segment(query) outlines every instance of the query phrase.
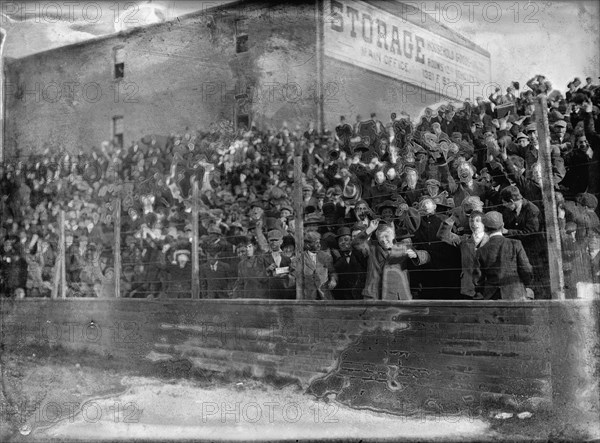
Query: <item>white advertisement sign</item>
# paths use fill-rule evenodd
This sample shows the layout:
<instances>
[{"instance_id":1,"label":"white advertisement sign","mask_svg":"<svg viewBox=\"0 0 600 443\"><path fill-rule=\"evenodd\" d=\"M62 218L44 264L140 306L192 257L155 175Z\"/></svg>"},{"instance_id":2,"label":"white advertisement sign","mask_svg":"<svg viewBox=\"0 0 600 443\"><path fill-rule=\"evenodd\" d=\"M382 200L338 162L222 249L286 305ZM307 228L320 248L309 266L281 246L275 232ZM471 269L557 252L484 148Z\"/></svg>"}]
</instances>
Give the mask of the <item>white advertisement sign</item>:
<instances>
[{"instance_id":1,"label":"white advertisement sign","mask_svg":"<svg viewBox=\"0 0 600 443\"><path fill-rule=\"evenodd\" d=\"M479 94L490 79L490 58L484 55L453 42L430 31L408 22L401 16L397 16L366 3L348 0L330 0L325 3L324 55L400 80L461 100Z\"/></svg>"}]
</instances>

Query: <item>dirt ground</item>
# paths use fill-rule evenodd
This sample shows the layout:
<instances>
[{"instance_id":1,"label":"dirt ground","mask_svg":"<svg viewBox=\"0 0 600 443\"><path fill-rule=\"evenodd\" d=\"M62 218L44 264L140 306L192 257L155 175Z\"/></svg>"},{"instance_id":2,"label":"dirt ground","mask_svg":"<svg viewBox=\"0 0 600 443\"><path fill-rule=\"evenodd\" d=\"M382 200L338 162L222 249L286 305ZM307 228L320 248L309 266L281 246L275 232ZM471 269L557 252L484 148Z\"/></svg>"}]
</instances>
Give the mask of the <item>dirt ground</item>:
<instances>
[{"instance_id":1,"label":"dirt ground","mask_svg":"<svg viewBox=\"0 0 600 443\"><path fill-rule=\"evenodd\" d=\"M88 354L66 353L60 350L49 351L42 348L27 348L16 354L3 354L2 359L2 376L0 440L4 442L89 440L172 440L227 441L309 440L322 439L337 441L383 440L396 441L538 441L559 440L578 441L591 439L589 426L575 426L548 413L535 413L529 418L495 418L500 411L488 411L481 417L430 415L404 417L364 410L355 410L335 402L334 398L318 400L306 394L297 385L275 386L247 377L225 377L214 374L198 374L192 379L184 379L161 373L154 366L125 368L116 361ZM590 432L599 437L598 429Z\"/></svg>"}]
</instances>

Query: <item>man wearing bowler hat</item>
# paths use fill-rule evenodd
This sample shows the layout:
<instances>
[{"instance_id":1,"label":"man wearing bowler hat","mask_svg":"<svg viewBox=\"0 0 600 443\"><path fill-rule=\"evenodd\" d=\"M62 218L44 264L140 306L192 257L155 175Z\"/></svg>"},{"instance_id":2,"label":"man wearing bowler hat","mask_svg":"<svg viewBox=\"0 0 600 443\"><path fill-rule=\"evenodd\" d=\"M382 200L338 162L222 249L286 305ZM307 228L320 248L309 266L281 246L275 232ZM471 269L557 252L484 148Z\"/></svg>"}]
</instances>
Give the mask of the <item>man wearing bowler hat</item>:
<instances>
[{"instance_id":1,"label":"man wearing bowler hat","mask_svg":"<svg viewBox=\"0 0 600 443\"><path fill-rule=\"evenodd\" d=\"M530 284L533 275L532 268L524 248L519 240L508 239L503 236L504 224L502 214L496 211L491 211L484 215L482 220L485 230L489 237L488 242L476 251L476 265L474 271L474 280L478 286L478 292L482 293L482 298L486 300L527 300L526 286Z\"/></svg>"},{"instance_id":2,"label":"man wearing bowler hat","mask_svg":"<svg viewBox=\"0 0 600 443\"><path fill-rule=\"evenodd\" d=\"M351 229L347 227L342 227L337 230L336 236L339 249L334 252L334 261L333 265L338 277L338 284L332 291L332 295L335 300L357 300L362 299L362 291L366 283L367 258L362 252L353 246Z\"/></svg>"}]
</instances>

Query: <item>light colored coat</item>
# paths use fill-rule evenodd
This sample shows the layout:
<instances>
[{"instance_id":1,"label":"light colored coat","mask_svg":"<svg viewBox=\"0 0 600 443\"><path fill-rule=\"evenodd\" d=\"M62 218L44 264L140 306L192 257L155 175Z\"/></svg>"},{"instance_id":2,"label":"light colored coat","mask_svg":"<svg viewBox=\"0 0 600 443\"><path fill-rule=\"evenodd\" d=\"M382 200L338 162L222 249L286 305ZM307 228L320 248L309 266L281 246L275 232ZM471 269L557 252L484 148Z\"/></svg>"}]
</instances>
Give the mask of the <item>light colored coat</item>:
<instances>
[{"instance_id":1,"label":"light colored coat","mask_svg":"<svg viewBox=\"0 0 600 443\"><path fill-rule=\"evenodd\" d=\"M332 299L331 292L326 286L328 281L332 279L337 282L337 275L333 266L333 260L329 251L318 251L316 255L316 265L309 256L308 251L303 251L302 256L304 263L303 272L304 278L303 287L304 300ZM293 259L291 265L294 270L293 277L295 281L295 276L298 271L299 264L297 259Z\"/></svg>"},{"instance_id":2,"label":"light colored coat","mask_svg":"<svg viewBox=\"0 0 600 443\"><path fill-rule=\"evenodd\" d=\"M430 259L429 253L425 251L415 250L418 258L410 259L407 254L408 248L404 245L394 245L391 251L383 250L379 244L370 246L368 265L367 268L367 281L363 293L364 299L383 300L408 300L412 299L408 269L410 261L415 265L422 265L427 263Z\"/></svg>"}]
</instances>

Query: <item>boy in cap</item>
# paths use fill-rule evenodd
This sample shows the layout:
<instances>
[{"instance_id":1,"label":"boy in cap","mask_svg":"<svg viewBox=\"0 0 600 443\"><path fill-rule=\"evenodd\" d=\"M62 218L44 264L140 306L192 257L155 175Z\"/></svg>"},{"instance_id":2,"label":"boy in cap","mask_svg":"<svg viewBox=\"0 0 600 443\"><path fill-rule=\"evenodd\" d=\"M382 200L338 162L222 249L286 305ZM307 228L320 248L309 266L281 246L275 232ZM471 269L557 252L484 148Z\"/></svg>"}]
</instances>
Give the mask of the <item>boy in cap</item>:
<instances>
[{"instance_id":1,"label":"boy in cap","mask_svg":"<svg viewBox=\"0 0 600 443\"><path fill-rule=\"evenodd\" d=\"M524 248L519 240L508 239L503 236L504 223L502 214L496 211L486 213L482 221L489 238L488 242L476 251L476 266L474 272L474 279L484 300L525 300L529 298L525 287L532 282L533 271Z\"/></svg>"}]
</instances>

